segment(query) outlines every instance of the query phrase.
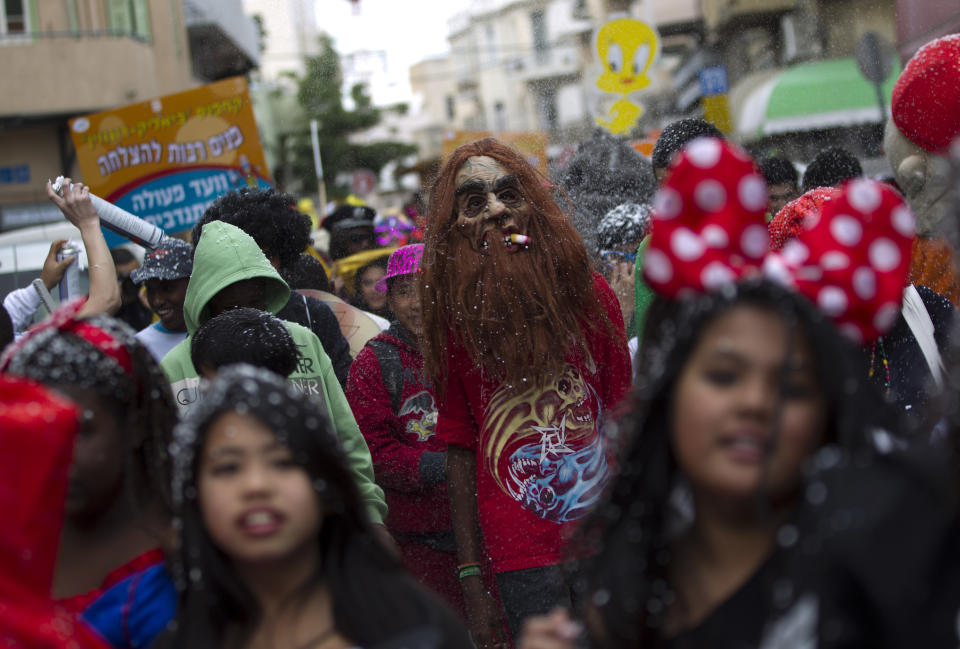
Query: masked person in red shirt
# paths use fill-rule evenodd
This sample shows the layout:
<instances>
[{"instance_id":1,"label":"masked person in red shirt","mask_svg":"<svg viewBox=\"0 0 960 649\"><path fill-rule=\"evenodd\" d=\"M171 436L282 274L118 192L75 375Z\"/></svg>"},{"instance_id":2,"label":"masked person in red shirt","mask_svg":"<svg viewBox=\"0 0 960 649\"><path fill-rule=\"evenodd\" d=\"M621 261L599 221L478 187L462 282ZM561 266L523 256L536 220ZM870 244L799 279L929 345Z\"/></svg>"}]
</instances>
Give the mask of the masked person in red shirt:
<instances>
[{"instance_id":1,"label":"masked person in red shirt","mask_svg":"<svg viewBox=\"0 0 960 649\"><path fill-rule=\"evenodd\" d=\"M461 582L471 632L481 648L503 644L502 623L496 601L483 587L482 566L488 557L495 571L508 628L514 636L524 618L573 600L570 580L562 567L564 538L598 499L610 475L604 442L604 425L630 386L630 368L622 318L616 297L599 274L594 272L581 238L551 196L550 185L520 154L490 137L458 148L446 162L431 193L421 287L425 336L424 361L438 396L437 437L448 444L447 477Z\"/></svg>"}]
</instances>

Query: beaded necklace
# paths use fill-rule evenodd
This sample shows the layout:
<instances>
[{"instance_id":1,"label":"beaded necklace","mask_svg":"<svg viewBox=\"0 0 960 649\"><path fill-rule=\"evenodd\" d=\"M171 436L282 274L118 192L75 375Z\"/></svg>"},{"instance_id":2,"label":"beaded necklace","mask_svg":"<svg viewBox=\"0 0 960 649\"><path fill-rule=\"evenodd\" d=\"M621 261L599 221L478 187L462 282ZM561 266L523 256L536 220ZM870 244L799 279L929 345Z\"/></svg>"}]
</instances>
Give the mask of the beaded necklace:
<instances>
[{"instance_id":1,"label":"beaded necklace","mask_svg":"<svg viewBox=\"0 0 960 649\"><path fill-rule=\"evenodd\" d=\"M889 396L891 388L891 377L889 364L883 343L883 337L879 337L872 345L871 348L870 365L868 373L868 378L873 378L876 370L877 351L879 347L880 360L884 369L885 375L884 385L885 391L885 395Z\"/></svg>"}]
</instances>

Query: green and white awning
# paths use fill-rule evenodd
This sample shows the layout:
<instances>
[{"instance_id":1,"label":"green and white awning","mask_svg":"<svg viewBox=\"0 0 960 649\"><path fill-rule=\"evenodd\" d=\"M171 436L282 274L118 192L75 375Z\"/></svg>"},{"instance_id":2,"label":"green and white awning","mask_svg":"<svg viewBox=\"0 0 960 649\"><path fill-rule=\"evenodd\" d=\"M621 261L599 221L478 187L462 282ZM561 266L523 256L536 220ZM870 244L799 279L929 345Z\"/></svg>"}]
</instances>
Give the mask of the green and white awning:
<instances>
[{"instance_id":1,"label":"green and white awning","mask_svg":"<svg viewBox=\"0 0 960 649\"><path fill-rule=\"evenodd\" d=\"M844 58L799 64L785 69L758 73L744 79L731 91L731 101L735 118L735 131L739 139L747 142L776 134L860 125L882 121L874 85L863 77L854 58ZM889 114L889 103L894 84L900 73L900 65L897 59L890 74L882 85L886 114L884 120Z\"/></svg>"}]
</instances>

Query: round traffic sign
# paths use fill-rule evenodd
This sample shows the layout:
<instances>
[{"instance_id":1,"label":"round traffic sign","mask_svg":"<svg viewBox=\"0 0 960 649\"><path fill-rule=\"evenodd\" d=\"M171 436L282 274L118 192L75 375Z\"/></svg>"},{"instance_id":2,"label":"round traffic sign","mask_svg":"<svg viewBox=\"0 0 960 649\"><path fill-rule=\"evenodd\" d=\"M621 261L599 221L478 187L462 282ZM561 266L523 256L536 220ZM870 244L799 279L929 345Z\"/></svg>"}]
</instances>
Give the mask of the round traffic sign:
<instances>
[{"instance_id":1,"label":"round traffic sign","mask_svg":"<svg viewBox=\"0 0 960 649\"><path fill-rule=\"evenodd\" d=\"M359 197L365 198L374 192L377 182L377 177L373 172L367 169L359 169L354 172L351 181L351 189L353 194Z\"/></svg>"}]
</instances>

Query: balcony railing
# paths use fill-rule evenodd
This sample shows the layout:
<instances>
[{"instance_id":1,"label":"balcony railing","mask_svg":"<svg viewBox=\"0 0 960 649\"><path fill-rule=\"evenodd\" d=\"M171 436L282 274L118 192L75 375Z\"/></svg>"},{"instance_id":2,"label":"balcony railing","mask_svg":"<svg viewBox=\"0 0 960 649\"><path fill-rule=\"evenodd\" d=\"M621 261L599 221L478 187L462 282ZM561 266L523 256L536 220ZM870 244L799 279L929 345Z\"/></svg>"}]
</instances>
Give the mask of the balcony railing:
<instances>
[{"instance_id":1,"label":"balcony railing","mask_svg":"<svg viewBox=\"0 0 960 649\"><path fill-rule=\"evenodd\" d=\"M0 33L0 43L7 44L29 44L35 40L68 38L78 40L83 39L128 38L148 44L149 39L142 35L133 31L117 29L105 29L103 30L58 30L27 32Z\"/></svg>"},{"instance_id":2,"label":"balcony railing","mask_svg":"<svg viewBox=\"0 0 960 649\"><path fill-rule=\"evenodd\" d=\"M730 21L740 17L773 13L781 13L795 9L797 4L797 0L702 0L702 7L704 20L708 29L715 29L723 27Z\"/></svg>"},{"instance_id":3,"label":"balcony railing","mask_svg":"<svg viewBox=\"0 0 960 649\"><path fill-rule=\"evenodd\" d=\"M517 60L513 66L523 81L530 82L554 78L573 77L580 73L581 64L579 49L573 45L555 45L539 51L535 51Z\"/></svg>"}]
</instances>

